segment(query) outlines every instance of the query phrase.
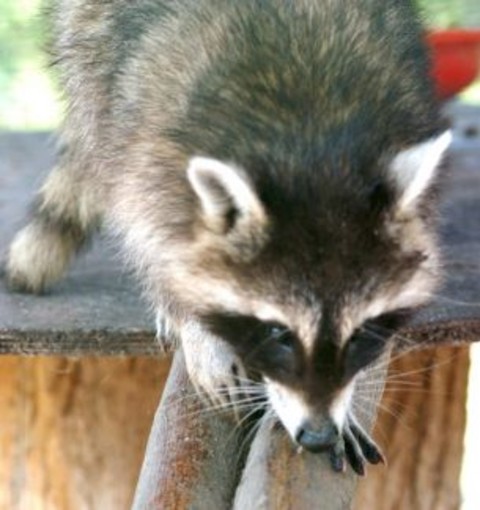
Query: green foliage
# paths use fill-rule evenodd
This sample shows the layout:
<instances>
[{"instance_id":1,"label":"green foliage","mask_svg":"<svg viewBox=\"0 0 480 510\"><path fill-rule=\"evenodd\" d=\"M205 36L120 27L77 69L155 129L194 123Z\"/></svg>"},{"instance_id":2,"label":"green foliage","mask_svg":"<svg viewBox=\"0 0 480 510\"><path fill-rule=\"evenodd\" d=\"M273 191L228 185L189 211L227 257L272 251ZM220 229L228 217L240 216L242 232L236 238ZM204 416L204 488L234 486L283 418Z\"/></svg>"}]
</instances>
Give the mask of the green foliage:
<instances>
[{"instance_id":1,"label":"green foliage","mask_svg":"<svg viewBox=\"0 0 480 510\"><path fill-rule=\"evenodd\" d=\"M427 23L432 27L441 28L448 28L457 26L468 27L480 26L480 4L479 0L418 0L417 2L424 12Z\"/></svg>"},{"instance_id":2,"label":"green foliage","mask_svg":"<svg viewBox=\"0 0 480 510\"><path fill-rule=\"evenodd\" d=\"M48 64L46 56L42 50L44 43L44 24L40 14L42 0L0 0L0 129L50 129L58 123L59 113L59 105L47 70Z\"/></svg>"}]
</instances>

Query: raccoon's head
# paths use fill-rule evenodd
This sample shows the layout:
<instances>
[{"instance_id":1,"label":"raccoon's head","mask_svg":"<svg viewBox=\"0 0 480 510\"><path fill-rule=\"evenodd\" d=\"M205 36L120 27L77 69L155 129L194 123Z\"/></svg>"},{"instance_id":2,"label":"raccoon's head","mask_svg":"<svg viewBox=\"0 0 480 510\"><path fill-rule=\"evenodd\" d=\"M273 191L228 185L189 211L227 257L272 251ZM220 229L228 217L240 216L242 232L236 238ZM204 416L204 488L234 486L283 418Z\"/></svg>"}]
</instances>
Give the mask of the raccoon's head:
<instances>
[{"instance_id":1,"label":"raccoon's head","mask_svg":"<svg viewBox=\"0 0 480 510\"><path fill-rule=\"evenodd\" d=\"M434 179L435 171L452 137L447 133L383 158L365 180L348 171L318 170L318 178L311 173L304 180L300 171L290 180L281 176L268 182L262 169L253 170L207 158L193 157L188 168L188 179L197 199L198 211L196 236L176 285L178 291L210 332L233 346L247 368L264 380L270 404L293 439L310 450L317 451L335 443L351 408L356 378L382 355L407 311L426 302L438 279L438 260L429 212L425 205L427 192Z\"/></svg>"}]
</instances>

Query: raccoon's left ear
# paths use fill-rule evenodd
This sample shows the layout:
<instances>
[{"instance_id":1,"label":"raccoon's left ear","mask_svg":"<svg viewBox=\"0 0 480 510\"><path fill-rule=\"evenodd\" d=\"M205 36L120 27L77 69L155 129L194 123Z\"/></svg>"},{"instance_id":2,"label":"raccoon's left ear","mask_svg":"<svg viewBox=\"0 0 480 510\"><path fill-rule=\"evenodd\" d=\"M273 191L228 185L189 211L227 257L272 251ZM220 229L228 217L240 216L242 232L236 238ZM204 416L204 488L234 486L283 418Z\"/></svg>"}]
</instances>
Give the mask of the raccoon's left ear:
<instances>
[{"instance_id":1,"label":"raccoon's left ear","mask_svg":"<svg viewBox=\"0 0 480 510\"><path fill-rule=\"evenodd\" d=\"M201 204L206 224L209 229L220 234L225 234L229 232L236 232L242 235L248 235L249 230L259 230L266 224L266 215L263 207L247 175L240 169L234 166L211 158L201 157L195 157L190 160L187 172L189 181Z\"/></svg>"},{"instance_id":2,"label":"raccoon's left ear","mask_svg":"<svg viewBox=\"0 0 480 510\"><path fill-rule=\"evenodd\" d=\"M421 196L433 181L435 175L435 171L439 164L452 139L451 131L447 131L435 138L409 148L399 153L393 160L390 165L390 173L394 180L399 193L399 197L397 205L400 210L406 210L415 206Z\"/></svg>"}]
</instances>

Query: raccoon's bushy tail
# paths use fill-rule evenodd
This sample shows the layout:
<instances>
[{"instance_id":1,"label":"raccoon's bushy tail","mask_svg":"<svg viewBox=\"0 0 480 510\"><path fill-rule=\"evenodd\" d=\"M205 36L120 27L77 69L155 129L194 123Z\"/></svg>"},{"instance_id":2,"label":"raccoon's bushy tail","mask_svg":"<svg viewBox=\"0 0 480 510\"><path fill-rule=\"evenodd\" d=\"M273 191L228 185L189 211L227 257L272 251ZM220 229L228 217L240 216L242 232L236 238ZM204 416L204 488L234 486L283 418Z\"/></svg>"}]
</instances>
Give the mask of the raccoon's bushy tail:
<instances>
[{"instance_id":1,"label":"raccoon's bushy tail","mask_svg":"<svg viewBox=\"0 0 480 510\"><path fill-rule=\"evenodd\" d=\"M33 213L30 223L17 234L11 245L7 256L6 269L7 282L12 289L26 292L41 293L63 276L76 252L83 246L98 225L99 219L99 211L98 202L93 195L93 190L83 182L78 180L78 173L59 165L52 170L40 191L33 207Z\"/></svg>"}]
</instances>

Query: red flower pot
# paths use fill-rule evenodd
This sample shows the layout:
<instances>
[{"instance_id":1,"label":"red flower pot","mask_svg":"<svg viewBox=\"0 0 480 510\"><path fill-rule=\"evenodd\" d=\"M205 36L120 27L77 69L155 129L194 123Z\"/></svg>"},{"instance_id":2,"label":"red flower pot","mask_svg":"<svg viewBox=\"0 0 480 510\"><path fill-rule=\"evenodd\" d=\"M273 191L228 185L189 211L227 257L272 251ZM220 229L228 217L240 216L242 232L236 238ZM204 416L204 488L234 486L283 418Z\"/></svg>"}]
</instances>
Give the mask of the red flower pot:
<instances>
[{"instance_id":1,"label":"red flower pot","mask_svg":"<svg viewBox=\"0 0 480 510\"><path fill-rule=\"evenodd\" d=\"M472 83L479 74L480 68L480 30L459 30L438 31L427 34L427 40L432 52L432 73L436 84L438 96L442 99L447 99L455 95L467 86Z\"/></svg>"}]
</instances>

